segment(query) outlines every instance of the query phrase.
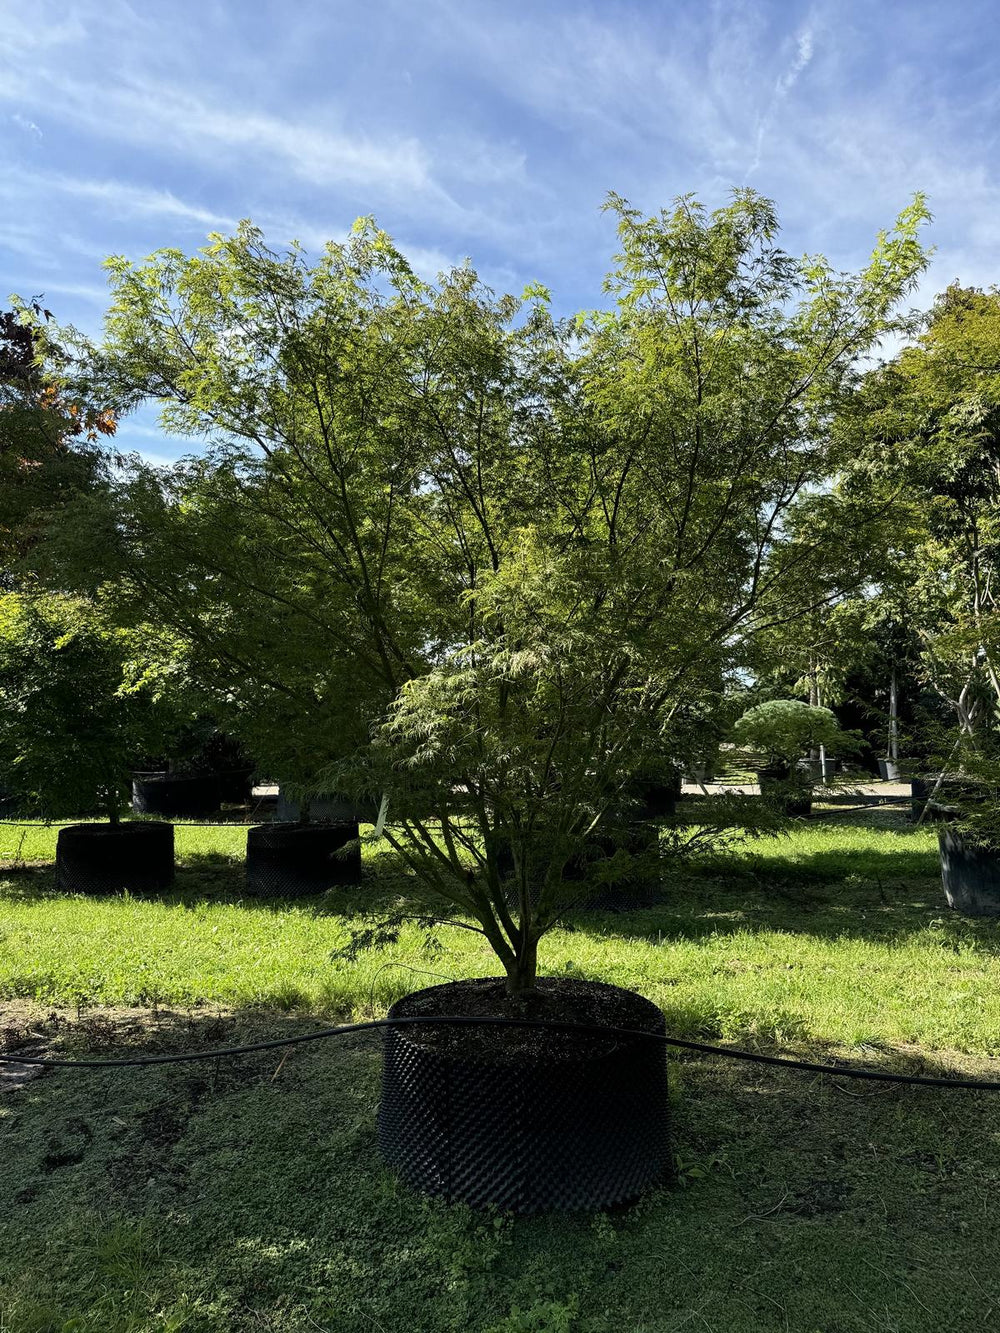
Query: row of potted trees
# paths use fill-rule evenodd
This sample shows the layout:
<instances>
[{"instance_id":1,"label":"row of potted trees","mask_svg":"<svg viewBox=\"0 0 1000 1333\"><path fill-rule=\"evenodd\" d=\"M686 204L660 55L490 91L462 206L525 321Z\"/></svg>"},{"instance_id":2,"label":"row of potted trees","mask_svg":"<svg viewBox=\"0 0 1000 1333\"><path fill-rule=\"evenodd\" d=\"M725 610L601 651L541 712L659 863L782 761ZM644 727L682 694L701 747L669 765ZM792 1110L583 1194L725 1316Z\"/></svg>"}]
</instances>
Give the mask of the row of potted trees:
<instances>
[{"instance_id":1,"label":"row of potted trees","mask_svg":"<svg viewBox=\"0 0 1000 1333\"><path fill-rule=\"evenodd\" d=\"M159 891L170 887L174 878L174 825L157 820L132 820L115 823L81 823L64 826L57 835L56 884L59 891L92 894ZM338 885L361 884L361 854L358 823L344 821L317 824L275 823L250 827L247 832L246 867L246 891L251 896L268 899L319 893Z\"/></svg>"}]
</instances>

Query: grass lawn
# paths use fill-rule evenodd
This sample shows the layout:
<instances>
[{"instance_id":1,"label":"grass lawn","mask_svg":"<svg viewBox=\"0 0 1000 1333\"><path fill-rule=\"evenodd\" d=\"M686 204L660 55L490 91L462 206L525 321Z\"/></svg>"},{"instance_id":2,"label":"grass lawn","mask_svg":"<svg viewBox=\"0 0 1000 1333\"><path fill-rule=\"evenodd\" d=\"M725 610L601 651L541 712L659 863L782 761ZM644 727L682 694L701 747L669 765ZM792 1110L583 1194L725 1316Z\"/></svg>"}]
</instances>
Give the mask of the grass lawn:
<instances>
[{"instance_id":1,"label":"grass lawn","mask_svg":"<svg viewBox=\"0 0 1000 1333\"><path fill-rule=\"evenodd\" d=\"M989 1327L1000 1306L994 1239L1000 1212L1000 1100L997 1095L883 1087L700 1058L671 1059L678 1179L627 1212L514 1220L416 1198L381 1168L374 1142L379 1046L371 1037L235 1059L132 1071L50 1073L0 1094L0 1332L146 1333L151 1330L418 1333L659 1333L670 1329L818 1333ZM861 824L839 815L672 874L657 908L628 915L577 915L547 941L545 968L630 985L663 1006L671 1032L922 1072L961 1070L1000 1079L1000 926L955 918L942 904L934 832L911 829L879 810ZM394 902L403 884L390 855L373 853L365 887L307 902L264 905L240 899L243 828L179 826L177 889L157 898L99 900L56 896L47 864L6 871L0 881L0 1042L79 1052L186 1049L308 1029L319 1019L381 1014L397 995L432 980L497 971L475 937L443 926L430 941L412 928L394 946L351 963L333 957L360 911ZM0 861L46 862L54 851L53 829L0 826Z\"/></svg>"}]
</instances>

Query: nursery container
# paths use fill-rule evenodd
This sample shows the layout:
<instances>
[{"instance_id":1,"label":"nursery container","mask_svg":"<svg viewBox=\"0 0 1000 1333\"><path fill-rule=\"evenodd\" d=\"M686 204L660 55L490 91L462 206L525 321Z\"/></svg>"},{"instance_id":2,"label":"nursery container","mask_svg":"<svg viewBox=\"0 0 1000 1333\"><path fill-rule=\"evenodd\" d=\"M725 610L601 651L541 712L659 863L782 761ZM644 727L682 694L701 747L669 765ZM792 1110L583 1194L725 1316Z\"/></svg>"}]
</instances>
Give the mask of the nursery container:
<instances>
[{"instance_id":1,"label":"nursery container","mask_svg":"<svg viewBox=\"0 0 1000 1333\"><path fill-rule=\"evenodd\" d=\"M942 883L946 899L950 907L963 915L973 917L1000 917L1000 852L977 844L966 836L949 829L940 829L939 834L939 847L942 871Z\"/></svg>"},{"instance_id":2,"label":"nursery container","mask_svg":"<svg viewBox=\"0 0 1000 1333\"><path fill-rule=\"evenodd\" d=\"M340 823L268 824L250 828L247 835L246 888L248 894L262 898L273 898L317 894L337 885L356 885L361 883L361 855L358 824L344 821Z\"/></svg>"},{"instance_id":3,"label":"nursery container","mask_svg":"<svg viewBox=\"0 0 1000 1333\"><path fill-rule=\"evenodd\" d=\"M120 824L88 823L65 826L58 833L56 858L56 887L59 892L95 894L126 891L133 892L156 891L169 887L174 877L174 832L172 824L155 822L128 822Z\"/></svg>"},{"instance_id":4,"label":"nursery container","mask_svg":"<svg viewBox=\"0 0 1000 1333\"><path fill-rule=\"evenodd\" d=\"M134 813L172 818L196 818L218 813L221 803L219 779L216 775L178 776L166 773L142 773L134 775L132 786L132 808Z\"/></svg>"},{"instance_id":5,"label":"nursery container","mask_svg":"<svg viewBox=\"0 0 1000 1333\"><path fill-rule=\"evenodd\" d=\"M665 1045L651 1036L572 1034L524 1028L412 1025L385 1029L382 1096L378 1117L378 1139L384 1161L416 1190L477 1207L491 1206L524 1214L553 1210L591 1210L629 1203L667 1176L671 1165L670 1124ZM540 1017L555 1012L566 1022L591 1023L662 1035L666 1028L661 1010L636 993L592 981L543 977L537 985L547 1003L535 1011ZM503 980L487 978L432 987L406 996L391 1008L389 1018L464 1014L500 1016L505 1012Z\"/></svg>"}]
</instances>

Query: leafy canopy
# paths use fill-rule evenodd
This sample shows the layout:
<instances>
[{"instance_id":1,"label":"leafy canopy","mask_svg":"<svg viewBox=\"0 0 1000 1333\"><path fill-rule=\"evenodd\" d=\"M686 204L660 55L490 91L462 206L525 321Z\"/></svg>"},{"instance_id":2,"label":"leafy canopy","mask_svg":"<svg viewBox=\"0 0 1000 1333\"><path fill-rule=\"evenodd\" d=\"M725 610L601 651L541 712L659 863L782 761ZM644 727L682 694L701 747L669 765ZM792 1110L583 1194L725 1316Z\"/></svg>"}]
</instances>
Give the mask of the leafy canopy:
<instances>
[{"instance_id":1,"label":"leafy canopy","mask_svg":"<svg viewBox=\"0 0 1000 1333\"><path fill-rule=\"evenodd\" d=\"M165 474L140 468L113 494L103 577L114 578L122 614L155 617L185 639L202 684L229 710L252 750L286 779L390 797L387 837L433 891L467 911L503 963L513 993L533 987L539 939L582 890L563 875L596 833L628 822L637 772L699 751L699 732L763 628L803 612L824 547L798 515L840 464L828 424L858 356L894 325L892 310L923 268L921 200L905 211L860 274L837 274L821 259L794 260L778 248L774 206L751 191L710 213L689 197L650 219L612 196L621 249L606 285L616 304L567 322L553 318L544 288L499 298L466 266L425 284L369 219L310 265L299 250L276 254L248 222L192 257L165 250L141 265L111 260L114 295L104 346L90 356L89 373L120 409L156 400L166 426L205 438L208 453ZM829 492L821 503L859 532L867 505ZM861 541L840 558L838 578L858 580ZM76 561L93 569L93 540L85 539ZM77 532L96 532L93 512Z\"/></svg>"},{"instance_id":2,"label":"leafy canopy","mask_svg":"<svg viewBox=\"0 0 1000 1333\"><path fill-rule=\"evenodd\" d=\"M821 746L831 753L835 753L839 742L843 739L838 720L831 710L795 700L777 699L764 702L749 709L738 720L734 728L734 738L738 743L764 753L770 761L790 766L798 759Z\"/></svg>"},{"instance_id":3,"label":"leafy canopy","mask_svg":"<svg viewBox=\"0 0 1000 1333\"><path fill-rule=\"evenodd\" d=\"M5 791L50 817L88 813L100 806L115 820L130 790L130 770L144 752L155 752L177 720L177 701L167 702L158 688L164 644L148 631L141 636L113 626L88 601L63 594L0 595L0 781Z\"/></svg>"}]
</instances>

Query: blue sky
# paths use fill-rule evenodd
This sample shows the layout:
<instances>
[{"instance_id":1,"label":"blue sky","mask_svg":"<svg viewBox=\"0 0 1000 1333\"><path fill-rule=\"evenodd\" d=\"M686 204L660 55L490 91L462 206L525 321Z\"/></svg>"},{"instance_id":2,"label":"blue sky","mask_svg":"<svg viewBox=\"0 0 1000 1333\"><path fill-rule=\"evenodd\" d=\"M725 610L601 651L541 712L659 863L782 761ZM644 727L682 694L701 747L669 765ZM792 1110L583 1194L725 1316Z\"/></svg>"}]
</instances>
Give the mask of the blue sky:
<instances>
[{"instance_id":1,"label":"blue sky","mask_svg":"<svg viewBox=\"0 0 1000 1333\"><path fill-rule=\"evenodd\" d=\"M610 189L650 212L689 191L714 207L733 186L750 185L777 200L787 250L823 252L843 267L862 263L876 235L919 188L930 196L936 257L916 301L922 305L952 279L984 286L1000 280L1000 33L995 2L804 0L591 0L366 0L0 0L0 170L6 203L0 222L3 293L42 294L59 319L96 334L106 299L101 260L112 252L137 258L165 245L190 250L249 215L277 245L298 237L309 249L344 235L356 215L373 212L426 276L467 256L492 286L519 292L531 279L545 282L563 311L596 305L614 243L612 220L599 209ZM184 451L146 415L123 425L118 442L160 460Z\"/></svg>"}]
</instances>

